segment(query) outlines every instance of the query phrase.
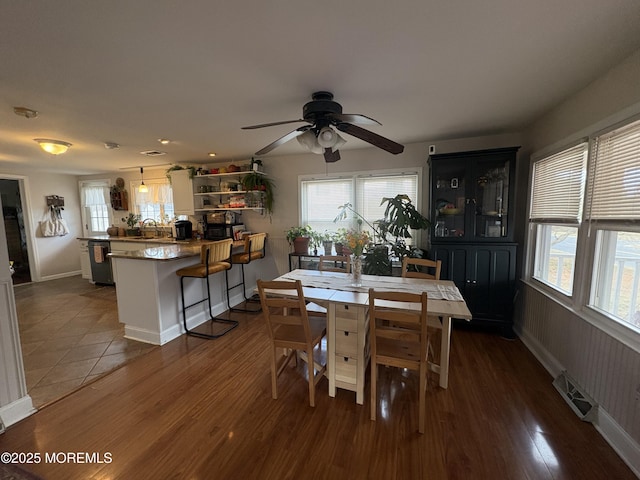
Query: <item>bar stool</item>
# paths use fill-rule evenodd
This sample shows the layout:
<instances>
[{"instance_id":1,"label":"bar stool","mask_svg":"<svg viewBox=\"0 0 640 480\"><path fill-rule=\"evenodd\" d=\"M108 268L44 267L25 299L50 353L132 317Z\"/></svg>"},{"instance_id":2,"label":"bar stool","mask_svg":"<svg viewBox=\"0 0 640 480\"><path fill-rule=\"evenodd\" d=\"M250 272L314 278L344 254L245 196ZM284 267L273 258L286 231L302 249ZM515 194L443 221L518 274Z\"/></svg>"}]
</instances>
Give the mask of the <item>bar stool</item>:
<instances>
[{"instance_id":1,"label":"bar stool","mask_svg":"<svg viewBox=\"0 0 640 480\"><path fill-rule=\"evenodd\" d=\"M246 291L244 265L251 263L252 261L264 258L265 254L265 249L266 233L249 234L244 237L244 247L243 252L232 255L231 260L232 266L239 263L241 266L242 281L235 285L229 287L228 272L226 269L225 273L227 284L227 299L230 311L246 312L251 313L259 313L262 309L260 304L257 309L239 308L232 308L230 304L229 292L242 285L242 291L245 302L245 306L249 301L260 302L251 298L246 298Z\"/></svg>"},{"instance_id":2,"label":"bar stool","mask_svg":"<svg viewBox=\"0 0 640 480\"><path fill-rule=\"evenodd\" d=\"M177 270L176 273L180 278L183 320L184 329L188 335L211 339L220 337L228 332L237 326L238 322L233 320L214 317L212 311L209 276L216 273L229 270L232 266L230 262L232 243L231 239L216 241L217 242L206 243L201 246L200 263ZM197 332L193 330L189 330L187 326L186 315L187 309L206 301L208 302L209 316L209 321L228 324L227 328L215 334L209 334ZM203 299L189 305L185 305L184 284L184 278L198 278L206 280L206 284L207 296Z\"/></svg>"}]
</instances>

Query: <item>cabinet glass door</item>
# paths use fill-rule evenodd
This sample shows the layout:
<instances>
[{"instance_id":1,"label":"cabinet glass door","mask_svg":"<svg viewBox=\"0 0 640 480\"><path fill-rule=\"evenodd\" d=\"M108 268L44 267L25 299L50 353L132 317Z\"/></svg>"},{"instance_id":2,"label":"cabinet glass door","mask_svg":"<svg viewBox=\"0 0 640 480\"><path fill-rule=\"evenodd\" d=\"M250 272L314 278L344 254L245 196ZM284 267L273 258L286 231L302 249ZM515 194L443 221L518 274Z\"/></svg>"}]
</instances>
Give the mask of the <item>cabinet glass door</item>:
<instances>
[{"instance_id":1,"label":"cabinet glass door","mask_svg":"<svg viewBox=\"0 0 640 480\"><path fill-rule=\"evenodd\" d=\"M501 238L507 236L508 227L507 222L509 206L509 161L499 160L478 160L475 171L474 180L474 193L473 197L475 205L474 224L474 236L484 238Z\"/></svg>"},{"instance_id":2,"label":"cabinet glass door","mask_svg":"<svg viewBox=\"0 0 640 480\"><path fill-rule=\"evenodd\" d=\"M465 215L468 183L466 166L466 162L453 161L446 164L434 165L434 192L433 197L435 201L433 207L435 211L435 223L434 234L435 238L452 237L463 237L465 233Z\"/></svg>"}]
</instances>

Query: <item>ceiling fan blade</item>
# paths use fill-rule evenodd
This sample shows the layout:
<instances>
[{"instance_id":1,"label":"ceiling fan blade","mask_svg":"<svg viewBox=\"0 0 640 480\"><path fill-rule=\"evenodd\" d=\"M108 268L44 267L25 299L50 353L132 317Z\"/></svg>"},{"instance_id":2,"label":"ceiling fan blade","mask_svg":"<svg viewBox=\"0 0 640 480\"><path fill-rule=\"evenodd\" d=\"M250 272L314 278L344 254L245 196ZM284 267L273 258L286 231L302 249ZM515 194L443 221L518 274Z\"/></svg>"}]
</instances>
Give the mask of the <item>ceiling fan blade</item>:
<instances>
[{"instance_id":1,"label":"ceiling fan blade","mask_svg":"<svg viewBox=\"0 0 640 480\"><path fill-rule=\"evenodd\" d=\"M338 122L346 122L358 124L363 125L383 125L375 119L359 114L347 114L341 113L339 114L330 114L329 117L335 120L334 124Z\"/></svg>"},{"instance_id":2,"label":"ceiling fan blade","mask_svg":"<svg viewBox=\"0 0 640 480\"><path fill-rule=\"evenodd\" d=\"M370 131L349 123L337 123L336 128L341 131L347 133L373 145L394 154L398 154L403 152L404 146Z\"/></svg>"},{"instance_id":3,"label":"ceiling fan blade","mask_svg":"<svg viewBox=\"0 0 640 480\"><path fill-rule=\"evenodd\" d=\"M273 126L287 124L293 123L306 122L307 121L303 119L299 119L297 120L293 120L276 122L261 124L243 127L240 128L242 129L255 129Z\"/></svg>"},{"instance_id":4,"label":"ceiling fan blade","mask_svg":"<svg viewBox=\"0 0 640 480\"><path fill-rule=\"evenodd\" d=\"M279 146L295 138L305 132L309 127L301 127L281 137L275 141L255 153L255 155L263 155L269 152Z\"/></svg>"},{"instance_id":5,"label":"ceiling fan blade","mask_svg":"<svg viewBox=\"0 0 640 480\"><path fill-rule=\"evenodd\" d=\"M340 156L339 150L332 151L332 149L330 148L325 148L324 151L324 156L325 162L329 163L333 163L338 161L341 157Z\"/></svg>"}]
</instances>

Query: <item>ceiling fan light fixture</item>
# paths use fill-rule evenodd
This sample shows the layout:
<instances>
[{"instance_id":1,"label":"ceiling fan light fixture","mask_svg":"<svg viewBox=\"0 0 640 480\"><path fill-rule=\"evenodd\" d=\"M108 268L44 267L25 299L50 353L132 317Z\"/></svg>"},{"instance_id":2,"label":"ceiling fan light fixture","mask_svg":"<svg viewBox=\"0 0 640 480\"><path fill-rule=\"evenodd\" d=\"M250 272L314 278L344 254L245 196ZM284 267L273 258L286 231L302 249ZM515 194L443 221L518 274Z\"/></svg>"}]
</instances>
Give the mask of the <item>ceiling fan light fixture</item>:
<instances>
[{"instance_id":1,"label":"ceiling fan light fixture","mask_svg":"<svg viewBox=\"0 0 640 480\"><path fill-rule=\"evenodd\" d=\"M320 146L324 148L332 148L336 143L338 139L337 134L333 129L327 126L320 129L317 136L317 141Z\"/></svg>"},{"instance_id":2,"label":"ceiling fan light fixture","mask_svg":"<svg viewBox=\"0 0 640 480\"><path fill-rule=\"evenodd\" d=\"M38 138L33 140L38 143L42 150L53 155L57 155L65 153L72 144L67 142L57 140L49 139Z\"/></svg>"},{"instance_id":3,"label":"ceiling fan light fixture","mask_svg":"<svg viewBox=\"0 0 640 480\"><path fill-rule=\"evenodd\" d=\"M321 154L325 151L320 145L313 129L309 129L302 134L297 137L299 143L313 153L317 154Z\"/></svg>"}]
</instances>

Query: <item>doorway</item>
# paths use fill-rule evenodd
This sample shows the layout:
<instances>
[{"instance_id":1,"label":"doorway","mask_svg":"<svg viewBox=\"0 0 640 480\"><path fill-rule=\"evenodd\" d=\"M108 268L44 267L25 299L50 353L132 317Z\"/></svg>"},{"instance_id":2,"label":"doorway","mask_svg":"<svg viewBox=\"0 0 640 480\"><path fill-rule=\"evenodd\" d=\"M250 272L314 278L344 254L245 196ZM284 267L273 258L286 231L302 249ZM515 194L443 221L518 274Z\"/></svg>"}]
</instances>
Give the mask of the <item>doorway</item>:
<instances>
[{"instance_id":1,"label":"doorway","mask_svg":"<svg viewBox=\"0 0 640 480\"><path fill-rule=\"evenodd\" d=\"M14 272L12 278L14 285L28 283L32 282L29 260L23 205L20 192L20 180L0 179L0 192L9 258Z\"/></svg>"}]
</instances>

